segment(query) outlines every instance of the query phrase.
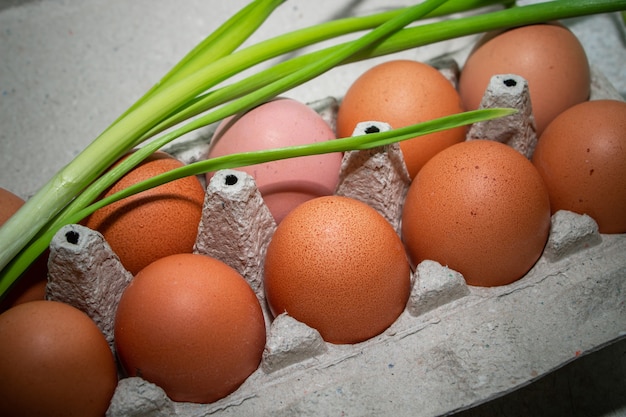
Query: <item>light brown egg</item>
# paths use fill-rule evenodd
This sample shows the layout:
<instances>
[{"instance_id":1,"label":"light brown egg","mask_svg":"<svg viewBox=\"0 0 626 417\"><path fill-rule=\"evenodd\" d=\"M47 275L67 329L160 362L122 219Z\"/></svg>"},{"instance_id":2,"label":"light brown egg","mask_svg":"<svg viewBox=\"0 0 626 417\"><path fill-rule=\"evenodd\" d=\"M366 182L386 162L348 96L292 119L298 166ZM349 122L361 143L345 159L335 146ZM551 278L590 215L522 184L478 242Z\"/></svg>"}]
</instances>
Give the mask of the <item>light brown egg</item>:
<instances>
[{"instance_id":1,"label":"light brown egg","mask_svg":"<svg viewBox=\"0 0 626 417\"><path fill-rule=\"evenodd\" d=\"M236 390L259 365L265 344L265 322L259 301L249 285L240 274L222 262L207 256L196 254L176 254L157 260L138 273L121 297L115 320L115 341L119 359L128 375L141 377L160 386L173 401L212 403Z\"/></svg>"},{"instance_id":2,"label":"light brown egg","mask_svg":"<svg viewBox=\"0 0 626 417\"><path fill-rule=\"evenodd\" d=\"M329 124L312 108L296 100L279 97L242 114L223 120L214 135L208 157L217 157L242 152L301 145L322 142L335 139L335 135ZM337 186L342 157L342 153L329 153L274 161L236 168L251 175L276 222L280 223L287 213L300 204L313 198L332 194ZM207 181L214 175L211 171L207 176Z\"/></svg>"},{"instance_id":3,"label":"light brown egg","mask_svg":"<svg viewBox=\"0 0 626 417\"><path fill-rule=\"evenodd\" d=\"M364 73L349 87L340 105L337 117L337 134L341 137L351 136L357 123L364 121L379 121L387 123L393 128L400 128L441 117L462 112L464 108L459 95L450 81L445 78L438 70L424 63L408 60L394 60L377 65ZM464 140L466 135L466 126L418 137L401 142L400 146L411 178L413 178L425 163L434 155L447 147Z\"/></svg>"},{"instance_id":4,"label":"light brown egg","mask_svg":"<svg viewBox=\"0 0 626 417\"><path fill-rule=\"evenodd\" d=\"M58 302L40 300L17 305L0 315L0 412L3 416L85 416L102 417L107 409L117 384L117 370L113 354L104 336L93 321L85 314L72 306Z\"/></svg>"},{"instance_id":5,"label":"light brown egg","mask_svg":"<svg viewBox=\"0 0 626 417\"><path fill-rule=\"evenodd\" d=\"M552 211L567 210L582 214L587 214L596 220L601 233L626 233L626 102L611 100L598 100L581 103L561 113L547 128L539 139L532 160L548 187Z\"/></svg>"},{"instance_id":6,"label":"light brown egg","mask_svg":"<svg viewBox=\"0 0 626 417\"><path fill-rule=\"evenodd\" d=\"M423 168L410 186L403 211L402 226L402 235L412 262L414 266L424 260L434 260L463 274L468 284L479 286L492 286L508 284L524 276L541 255L548 237L550 225L550 210L547 190L538 172L526 158L509 146L494 141L474 140L455 145L443 151L431 159Z\"/></svg>"},{"instance_id":7,"label":"light brown egg","mask_svg":"<svg viewBox=\"0 0 626 417\"><path fill-rule=\"evenodd\" d=\"M45 299L45 289L47 282L47 262L48 254L47 251L40 256L9 290L0 300L0 312L4 311L12 306L30 301ZM0 226L4 224L24 203L23 199L9 191L0 187Z\"/></svg>"},{"instance_id":8,"label":"light brown egg","mask_svg":"<svg viewBox=\"0 0 626 417\"><path fill-rule=\"evenodd\" d=\"M588 99L590 92L590 69L586 54L581 44L574 34L564 26L555 23L530 25L503 31L487 33L479 42L467 59L462 69L459 80L459 92L467 110L473 110L478 108L491 77L497 74L516 74L527 80L538 135L542 133L545 128L559 113L572 106Z\"/></svg>"},{"instance_id":9,"label":"light brown egg","mask_svg":"<svg viewBox=\"0 0 626 417\"><path fill-rule=\"evenodd\" d=\"M356 343L378 335L391 325L404 310L410 291L410 267L400 238L388 222L375 210L362 202L345 197L329 196L314 199L302 204L285 217L275 232L267 250L264 281L269 306L274 316L286 312L296 319L318 330L325 340L332 343Z\"/></svg>"},{"instance_id":10,"label":"light brown egg","mask_svg":"<svg viewBox=\"0 0 626 417\"><path fill-rule=\"evenodd\" d=\"M196 239L198 226L201 217L205 191L198 178L191 176L167 183L119 201L96 211L82 222L88 227L101 233L118 256L126 269L135 274L152 262L160 258L177 253L191 253ZM104 194L108 196L141 181L182 166L182 162L163 152L157 152L124 176Z\"/></svg>"}]
</instances>

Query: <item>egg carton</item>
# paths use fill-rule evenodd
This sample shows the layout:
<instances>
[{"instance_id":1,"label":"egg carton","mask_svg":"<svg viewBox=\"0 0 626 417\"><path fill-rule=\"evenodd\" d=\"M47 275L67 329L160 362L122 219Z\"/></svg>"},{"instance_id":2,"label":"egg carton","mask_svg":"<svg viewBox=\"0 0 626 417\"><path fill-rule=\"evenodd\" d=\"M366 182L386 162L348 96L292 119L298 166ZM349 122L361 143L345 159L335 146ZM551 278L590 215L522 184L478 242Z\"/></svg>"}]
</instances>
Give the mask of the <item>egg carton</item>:
<instances>
[{"instance_id":1,"label":"egg carton","mask_svg":"<svg viewBox=\"0 0 626 417\"><path fill-rule=\"evenodd\" d=\"M543 255L524 277L510 285L488 288L467 286L461 274L433 261L423 261L411 275L412 289L405 311L385 332L361 343L342 345L326 343L317 331L285 314L272 318L264 298L262 271L265 251L276 225L251 176L235 169L218 171L206 186L206 197L194 251L218 258L242 273L256 293L264 310L267 327L267 341L260 366L233 394L210 404L172 402L161 388L139 377L121 378L106 416L127 416L358 415L432 416L446 414L468 408L515 390L583 355L623 338L626 334L626 235L601 235L593 218L561 210L553 215L550 234ZM70 303L89 314L103 331L114 353L113 322L117 304L123 291L133 277L122 265L101 234L80 225L66 225L56 234L50 245L48 298ZM410 182L398 143L370 150L344 153L337 194L362 200L380 212L399 233L402 203ZM529 157L537 142L526 80L511 73L494 77L483 98L483 107L517 107L517 116L476 124L469 129L467 140L479 137L503 141ZM187 163L206 158L214 125L204 136L172 144L164 150ZM622 98L594 68L591 99ZM311 104L333 127L339 100L331 97ZM455 84L459 68L453 60L432 62ZM371 121L358 125L355 134L390 128L385 122Z\"/></svg>"}]
</instances>

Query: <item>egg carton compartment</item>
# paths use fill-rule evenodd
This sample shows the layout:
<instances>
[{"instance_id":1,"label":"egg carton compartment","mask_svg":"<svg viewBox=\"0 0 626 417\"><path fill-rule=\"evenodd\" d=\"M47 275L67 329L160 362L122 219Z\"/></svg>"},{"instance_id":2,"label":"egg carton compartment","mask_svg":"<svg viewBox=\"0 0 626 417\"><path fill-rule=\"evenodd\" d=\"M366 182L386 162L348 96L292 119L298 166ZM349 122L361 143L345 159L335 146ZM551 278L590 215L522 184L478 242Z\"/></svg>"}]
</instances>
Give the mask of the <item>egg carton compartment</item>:
<instances>
[{"instance_id":1,"label":"egg carton compartment","mask_svg":"<svg viewBox=\"0 0 626 417\"><path fill-rule=\"evenodd\" d=\"M626 290L626 235L601 235L593 218L564 211L554 213L549 238L542 257L524 277L509 285L487 288L467 286L461 274L431 260L420 263L411 276L412 288L407 306L398 319L383 333L359 344L339 345L325 342L316 330L283 313L273 319L265 302L262 274L264 254L276 225L252 178L239 170L219 170L207 185L204 207L194 251L218 258L239 271L253 288L263 307L267 326L267 341L260 366L234 393L209 405L169 401L163 389L139 377L121 378L107 416L299 415L401 415L422 416L441 415L477 405L525 385L587 353L623 338L626 334L626 306L622 298ZM71 303L89 314L102 330L114 352L113 321L119 297L132 278L100 233L79 225L67 225L58 232L50 245L48 298ZM336 194L357 198L375 208L399 231L403 198L410 183L398 144L370 150L345 153ZM494 77L483 99L484 107L514 107L520 111L515 117L477 124L469 130L467 140L480 137L503 141L529 157L536 141L526 81L514 74ZM203 137L172 145L164 150L188 163L206 157L212 126ZM592 99L619 97L605 77L593 70ZM310 104L333 126L339 100L331 97ZM454 83L459 69L452 59L433 63ZM360 124L354 134L390 129L384 122L371 121Z\"/></svg>"}]
</instances>

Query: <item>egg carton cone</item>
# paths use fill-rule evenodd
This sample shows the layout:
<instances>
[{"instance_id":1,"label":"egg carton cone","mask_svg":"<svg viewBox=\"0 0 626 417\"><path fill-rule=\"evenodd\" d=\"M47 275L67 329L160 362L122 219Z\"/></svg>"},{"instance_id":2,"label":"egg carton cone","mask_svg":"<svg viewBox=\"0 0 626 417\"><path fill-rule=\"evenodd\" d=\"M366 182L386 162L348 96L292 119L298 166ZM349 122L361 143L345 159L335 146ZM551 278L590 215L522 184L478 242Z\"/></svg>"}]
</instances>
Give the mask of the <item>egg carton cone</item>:
<instances>
[{"instance_id":1,"label":"egg carton cone","mask_svg":"<svg viewBox=\"0 0 626 417\"><path fill-rule=\"evenodd\" d=\"M405 310L393 324L381 334L358 344L325 343L319 332L285 313L273 318L266 304L263 286L263 258L276 225L252 177L239 170L218 170L208 184L194 252L216 257L239 271L255 292L264 310L267 328L266 346L258 369L233 393L211 404L172 402L161 388L139 377L121 377L106 416L243 416L372 415L427 416L442 415L469 408L515 390L580 357L615 342L626 336L626 235L599 234L597 223L590 217L561 210L552 216L550 234L543 255L526 275L512 284L488 288L468 286L460 273L429 259L417 265L411 276L412 289ZM75 305L95 319L115 353L112 327L118 301L132 278L100 233L79 225L67 225L56 234L50 246L48 297ZM410 181L398 144L368 150L344 153L336 194L358 199L374 207L399 233L402 206ZM537 139L526 80L512 73L493 77L482 102L482 107L515 107L519 114L475 125L468 132L467 140L478 138L502 141L530 158ZM203 138L194 138L164 149L187 164L206 157L213 126ZM593 70L592 99L620 98L605 77ZM339 100L331 97L309 104L333 126ZM455 84L459 68L452 59L432 62ZM355 135L391 128L383 121L367 121L356 126Z\"/></svg>"}]
</instances>

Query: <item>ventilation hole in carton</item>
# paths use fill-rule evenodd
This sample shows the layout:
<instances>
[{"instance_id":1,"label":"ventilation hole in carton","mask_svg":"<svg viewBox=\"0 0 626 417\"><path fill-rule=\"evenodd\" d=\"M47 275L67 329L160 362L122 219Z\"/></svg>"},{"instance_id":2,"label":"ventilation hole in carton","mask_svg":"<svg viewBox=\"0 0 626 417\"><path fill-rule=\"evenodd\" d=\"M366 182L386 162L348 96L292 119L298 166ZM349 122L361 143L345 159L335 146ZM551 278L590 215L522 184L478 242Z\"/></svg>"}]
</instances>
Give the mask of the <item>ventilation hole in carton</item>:
<instances>
[{"instance_id":1,"label":"ventilation hole in carton","mask_svg":"<svg viewBox=\"0 0 626 417\"><path fill-rule=\"evenodd\" d=\"M78 243L80 237L79 233L78 233L74 231L68 231L65 235L67 242L75 245L76 244Z\"/></svg>"},{"instance_id":2,"label":"ventilation hole in carton","mask_svg":"<svg viewBox=\"0 0 626 417\"><path fill-rule=\"evenodd\" d=\"M236 175L230 174L225 177L225 184L228 185L234 185L238 182L238 178Z\"/></svg>"},{"instance_id":3,"label":"ventilation hole in carton","mask_svg":"<svg viewBox=\"0 0 626 417\"><path fill-rule=\"evenodd\" d=\"M505 86L510 87L515 87L517 85L517 81L513 79L505 79L503 82Z\"/></svg>"},{"instance_id":4,"label":"ventilation hole in carton","mask_svg":"<svg viewBox=\"0 0 626 417\"><path fill-rule=\"evenodd\" d=\"M365 133L367 134L376 133L380 132L380 129L376 126L375 126L371 125L373 126L369 126L365 129Z\"/></svg>"}]
</instances>

